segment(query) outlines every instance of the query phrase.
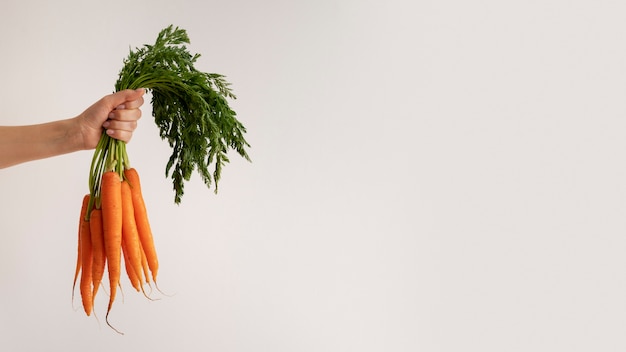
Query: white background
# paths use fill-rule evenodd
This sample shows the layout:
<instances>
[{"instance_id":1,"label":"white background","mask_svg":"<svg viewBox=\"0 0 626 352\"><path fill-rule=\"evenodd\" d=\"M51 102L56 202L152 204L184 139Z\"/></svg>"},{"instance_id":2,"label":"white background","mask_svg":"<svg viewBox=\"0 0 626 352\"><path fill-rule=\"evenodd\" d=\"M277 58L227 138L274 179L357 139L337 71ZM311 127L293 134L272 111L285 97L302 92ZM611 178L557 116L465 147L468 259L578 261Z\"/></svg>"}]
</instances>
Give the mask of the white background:
<instances>
[{"instance_id":1,"label":"white background","mask_svg":"<svg viewBox=\"0 0 626 352\"><path fill-rule=\"evenodd\" d=\"M86 190L91 152L86 151L0 170L2 209L0 228L0 347L8 351L270 351L274 352L405 351L626 351L626 226L625 107L626 85L625 4L620 1L453 1L352 0L330 1L8 1L0 5L1 124L31 124L72 117L111 90L128 49L152 42L161 29L172 23L188 30L200 70L225 74L239 98L231 104L248 130L252 164L233 155L216 196L194 176L179 207L174 205L170 182L163 174L169 146L160 140L147 103L140 126L128 147L132 164L140 171L161 262L160 288L175 295L151 303L124 283L124 299L115 304L110 320L127 334L119 336L103 323L107 296L97 303L98 320L72 308L71 295L79 204Z\"/></svg>"}]
</instances>

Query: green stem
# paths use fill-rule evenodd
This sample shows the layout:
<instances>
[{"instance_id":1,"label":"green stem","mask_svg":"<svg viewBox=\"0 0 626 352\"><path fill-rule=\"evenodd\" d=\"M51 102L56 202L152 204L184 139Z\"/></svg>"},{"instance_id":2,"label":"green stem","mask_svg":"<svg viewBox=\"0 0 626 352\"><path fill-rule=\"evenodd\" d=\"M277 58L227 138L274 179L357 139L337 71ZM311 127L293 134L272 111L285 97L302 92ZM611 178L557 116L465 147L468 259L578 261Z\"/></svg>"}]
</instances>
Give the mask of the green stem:
<instances>
[{"instance_id":1,"label":"green stem","mask_svg":"<svg viewBox=\"0 0 626 352\"><path fill-rule=\"evenodd\" d=\"M123 170L130 169L131 167L129 157L126 148L126 143L122 142L121 143L122 154L123 164Z\"/></svg>"},{"instance_id":2,"label":"green stem","mask_svg":"<svg viewBox=\"0 0 626 352\"><path fill-rule=\"evenodd\" d=\"M123 157L125 146L124 142L118 140L116 141L117 161L117 166L116 170L118 173L120 177L120 179L123 179L124 161L124 157Z\"/></svg>"},{"instance_id":3,"label":"green stem","mask_svg":"<svg viewBox=\"0 0 626 352\"><path fill-rule=\"evenodd\" d=\"M94 205L99 206L101 177L103 172L104 162L107 156L109 143L111 138L103 133L95 149L90 168L89 179L89 187L90 197L88 209L93 209ZM88 221L90 217L90 210L86 215L86 220Z\"/></svg>"},{"instance_id":4,"label":"green stem","mask_svg":"<svg viewBox=\"0 0 626 352\"><path fill-rule=\"evenodd\" d=\"M115 171L116 153L116 145L113 141L112 143L109 139L109 151L107 161L106 171Z\"/></svg>"}]
</instances>

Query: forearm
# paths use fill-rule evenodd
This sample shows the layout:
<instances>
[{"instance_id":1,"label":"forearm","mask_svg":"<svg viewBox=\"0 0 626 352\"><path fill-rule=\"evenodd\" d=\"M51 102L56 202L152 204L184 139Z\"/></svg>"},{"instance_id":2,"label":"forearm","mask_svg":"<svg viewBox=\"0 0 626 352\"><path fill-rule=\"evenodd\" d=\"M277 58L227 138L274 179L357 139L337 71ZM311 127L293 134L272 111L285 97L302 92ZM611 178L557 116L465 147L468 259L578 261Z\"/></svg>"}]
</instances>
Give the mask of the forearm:
<instances>
[{"instance_id":1,"label":"forearm","mask_svg":"<svg viewBox=\"0 0 626 352\"><path fill-rule=\"evenodd\" d=\"M75 119L66 119L42 124L23 126L0 126L0 168L4 168L26 162L60 155L76 151L83 149L83 143L79 125Z\"/></svg>"}]
</instances>

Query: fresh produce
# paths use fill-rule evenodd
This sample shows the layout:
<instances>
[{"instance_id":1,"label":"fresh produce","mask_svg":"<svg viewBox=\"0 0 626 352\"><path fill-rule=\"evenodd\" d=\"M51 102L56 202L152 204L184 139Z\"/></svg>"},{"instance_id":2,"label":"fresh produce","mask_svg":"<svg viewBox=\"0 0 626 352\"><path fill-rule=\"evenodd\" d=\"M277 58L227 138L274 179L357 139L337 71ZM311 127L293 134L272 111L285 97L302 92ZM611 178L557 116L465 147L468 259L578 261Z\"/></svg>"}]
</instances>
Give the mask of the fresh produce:
<instances>
[{"instance_id":1,"label":"fresh produce","mask_svg":"<svg viewBox=\"0 0 626 352\"><path fill-rule=\"evenodd\" d=\"M127 180L121 182L122 210L122 230L123 248L125 256L125 262L131 273L130 275L132 278L131 282L136 290L141 291L142 271L142 250L136 224L134 210L131 193L130 186Z\"/></svg>"},{"instance_id":2,"label":"fresh produce","mask_svg":"<svg viewBox=\"0 0 626 352\"><path fill-rule=\"evenodd\" d=\"M103 233L110 288L110 293L106 319L108 324L108 315L115 299L121 275L122 235L122 211L121 182L118 172L113 171L107 171L102 175L101 190L100 195L103 220Z\"/></svg>"},{"instance_id":3,"label":"fresh produce","mask_svg":"<svg viewBox=\"0 0 626 352\"><path fill-rule=\"evenodd\" d=\"M81 232L83 228L82 224L86 217L88 204L89 204L90 197L87 193L83 198L81 205L80 214L78 223L77 256L75 271L73 282L72 293L72 302L74 299L74 295L76 284L81 273L82 265L82 259Z\"/></svg>"},{"instance_id":4,"label":"fresh produce","mask_svg":"<svg viewBox=\"0 0 626 352\"><path fill-rule=\"evenodd\" d=\"M135 220L142 250L142 266L146 282L150 282L150 275L155 283L158 271L158 259L154 245L153 237L142 192L140 179L136 169L132 168L124 170L125 177L132 186L130 188Z\"/></svg>"},{"instance_id":5,"label":"fresh produce","mask_svg":"<svg viewBox=\"0 0 626 352\"><path fill-rule=\"evenodd\" d=\"M89 220L90 225L92 257L92 302L96 295L105 272L106 262L106 254L104 242L104 238L102 218L102 210L97 208L93 208Z\"/></svg>"},{"instance_id":6,"label":"fresh produce","mask_svg":"<svg viewBox=\"0 0 626 352\"><path fill-rule=\"evenodd\" d=\"M200 54L191 54L184 45L190 43L186 30L169 26L159 33L154 44L131 50L115 84L115 90L145 88L152 96L152 113L162 139L167 141L173 151L165 167L165 175L172 180L175 204L180 204L184 191L184 184L196 170L208 188L214 187L216 193L224 164L229 162L228 151L232 149L246 160L250 160L245 148L250 147L244 136L246 130L228 104L228 99L236 99L223 75L203 72L194 67ZM144 200L138 171L131 166L125 143L114 139L103 133L94 153L89 174L89 194L84 196L80 214L77 264L75 272L73 293L80 273L80 291L84 310L88 316L92 313L97 292L106 270L109 286L109 301L106 313L106 323L117 331L109 322L109 315L121 284L122 258L126 274L133 287L149 298L143 286L154 284L157 289L158 258Z\"/></svg>"},{"instance_id":7,"label":"fresh produce","mask_svg":"<svg viewBox=\"0 0 626 352\"><path fill-rule=\"evenodd\" d=\"M92 252L91 244L90 225L88 221L83 220L81 224L80 236L81 246L82 246L81 250L82 272L81 277L80 290L84 309L86 314L90 316L92 309L92 302L93 304L92 295Z\"/></svg>"}]
</instances>

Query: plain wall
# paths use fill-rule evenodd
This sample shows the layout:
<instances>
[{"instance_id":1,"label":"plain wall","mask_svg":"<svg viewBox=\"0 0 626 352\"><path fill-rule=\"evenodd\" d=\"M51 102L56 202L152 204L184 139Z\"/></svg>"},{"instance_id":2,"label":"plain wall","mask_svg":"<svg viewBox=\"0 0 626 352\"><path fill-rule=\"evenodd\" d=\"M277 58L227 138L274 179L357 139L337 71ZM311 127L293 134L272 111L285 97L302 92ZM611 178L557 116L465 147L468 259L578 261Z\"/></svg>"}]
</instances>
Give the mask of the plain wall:
<instances>
[{"instance_id":1,"label":"plain wall","mask_svg":"<svg viewBox=\"0 0 626 352\"><path fill-rule=\"evenodd\" d=\"M626 233L625 100L626 92L624 3L613 1L276 1L8 1L0 5L1 125L31 124L72 117L111 90L130 47L151 43L161 29L172 23L188 30L191 51L203 54L197 68L226 75L239 99L231 102L248 131L252 164L233 154L216 195L193 176L180 206L174 204L170 181L164 177L169 148L160 138L148 105L128 150L133 166L140 171L161 264L160 288L174 295L151 302L132 290L127 280L109 318L125 335L121 337L105 325L106 294L101 293L95 309L99 320L85 315L71 298L79 204L87 189L90 150L0 170L0 349L10 351L269 351L273 352L416 351L622 351L626 349Z\"/></svg>"}]
</instances>

